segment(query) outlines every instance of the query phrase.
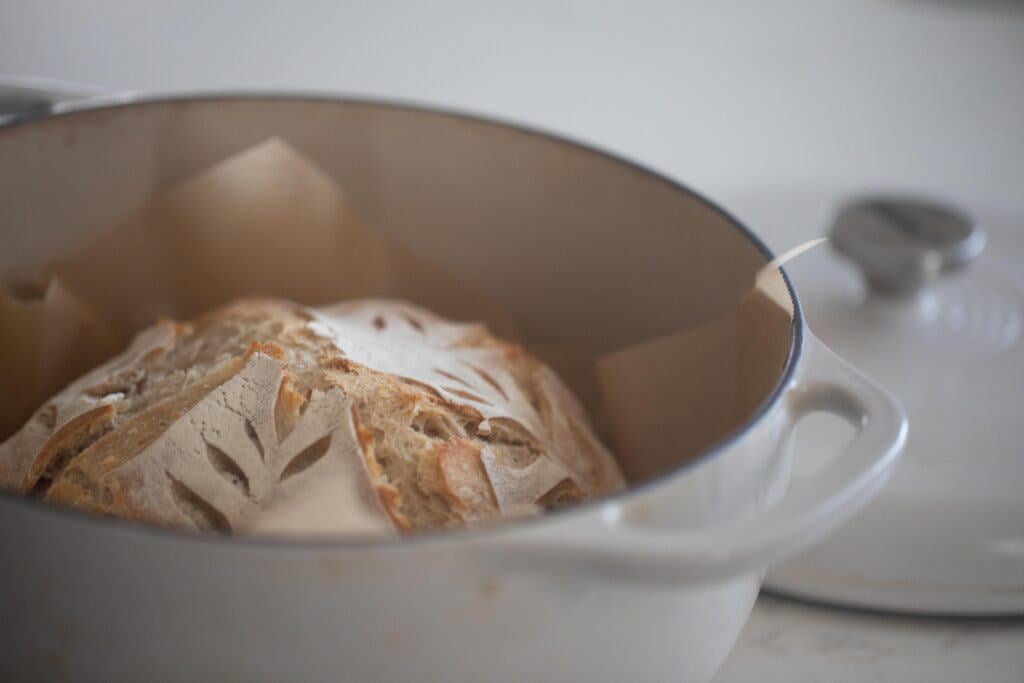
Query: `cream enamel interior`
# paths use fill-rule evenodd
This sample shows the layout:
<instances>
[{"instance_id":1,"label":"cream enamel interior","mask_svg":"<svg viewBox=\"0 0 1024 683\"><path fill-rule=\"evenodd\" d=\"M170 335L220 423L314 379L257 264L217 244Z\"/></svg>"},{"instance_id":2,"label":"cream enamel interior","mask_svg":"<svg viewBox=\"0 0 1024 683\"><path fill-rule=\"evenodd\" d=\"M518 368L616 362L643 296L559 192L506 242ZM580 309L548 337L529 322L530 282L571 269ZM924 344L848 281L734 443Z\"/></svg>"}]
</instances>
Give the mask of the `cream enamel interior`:
<instances>
[{"instance_id":1,"label":"cream enamel interior","mask_svg":"<svg viewBox=\"0 0 1024 683\"><path fill-rule=\"evenodd\" d=\"M668 334L715 324L734 310L767 258L750 237L704 200L663 179L594 150L521 129L451 114L362 102L292 98L219 97L147 102L72 112L58 117L0 128L0 185L3 189L5 250L0 255L0 275L6 284L23 280L34 266L86 239L90 231L110 224L164 188L229 155L273 136L281 137L333 176L366 217L507 307L532 343L568 347L601 355ZM635 480L660 473L737 430L779 383L792 342L791 320L763 314L757 305L753 315L741 318L725 334L750 340L735 356L735 367L703 376L701 361L680 366L678 381L693 383L711 415L683 431L678 452L632 469ZM717 390L740 375L757 378L738 412L732 405L734 392ZM717 333L700 336L697 348L709 352L722 347Z\"/></svg>"}]
</instances>

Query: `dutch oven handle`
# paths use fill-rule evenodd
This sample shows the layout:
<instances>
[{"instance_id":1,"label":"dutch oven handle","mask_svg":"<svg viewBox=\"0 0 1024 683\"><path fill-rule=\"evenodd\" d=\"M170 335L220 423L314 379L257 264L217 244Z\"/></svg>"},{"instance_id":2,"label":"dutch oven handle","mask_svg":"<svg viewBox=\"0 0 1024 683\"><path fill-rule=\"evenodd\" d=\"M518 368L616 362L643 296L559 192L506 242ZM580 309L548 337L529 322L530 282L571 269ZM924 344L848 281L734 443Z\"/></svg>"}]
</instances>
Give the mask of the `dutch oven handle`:
<instances>
[{"instance_id":1,"label":"dutch oven handle","mask_svg":"<svg viewBox=\"0 0 1024 683\"><path fill-rule=\"evenodd\" d=\"M80 100L110 99L114 101L122 99L128 94L102 87L42 78L0 75L0 124L12 120L32 119L60 112Z\"/></svg>"},{"instance_id":2,"label":"dutch oven handle","mask_svg":"<svg viewBox=\"0 0 1024 683\"><path fill-rule=\"evenodd\" d=\"M857 430L853 442L819 473L795 486L776 503L745 517L687 531L645 527L617 514L612 506L597 527L566 534L567 527L554 524L550 536L530 534L500 534L492 547L505 562L522 562L533 568L547 570L561 568L576 574L590 575L605 574L619 579L684 583L718 580L760 570L817 542L861 509L889 479L907 437L906 417L897 401L884 389L842 360L808 332L803 357L797 376L784 397L790 432L801 419L814 412L827 412L843 418Z\"/></svg>"}]
</instances>

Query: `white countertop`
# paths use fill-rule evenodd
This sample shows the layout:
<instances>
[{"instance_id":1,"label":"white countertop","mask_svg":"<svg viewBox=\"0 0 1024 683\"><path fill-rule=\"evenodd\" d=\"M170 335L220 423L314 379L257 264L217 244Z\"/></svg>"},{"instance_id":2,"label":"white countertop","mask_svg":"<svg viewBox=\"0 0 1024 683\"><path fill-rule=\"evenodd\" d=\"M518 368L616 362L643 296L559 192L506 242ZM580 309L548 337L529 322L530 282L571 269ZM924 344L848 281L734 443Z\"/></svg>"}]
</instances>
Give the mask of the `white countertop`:
<instances>
[{"instance_id":1,"label":"white countertop","mask_svg":"<svg viewBox=\"0 0 1024 683\"><path fill-rule=\"evenodd\" d=\"M978 683L1024 681L1024 619L944 619L903 617L831 608L762 595L736 647L715 680L719 683L826 681L833 683L861 683L865 681L960 681Z\"/></svg>"},{"instance_id":2,"label":"white countertop","mask_svg":"<svg viewBox=\"0 0 1024 683\"><path fill-rule=\"evenodd\" d=\"M730 207L731 199L809 183L878 188L902 188L1021 204L1024 200L1024 3L992 0L884 0L838 3L803 0L719 3L487 2L382 3L361 2L65 3L48 0L7 0L0 12L0 73L41 76L135 90L283 88L348 92L441 104L524 122L599 144L681 179ZM1024 621L918 620L842 611L762 597L719 682L829 680L1024 681Z\"/></svg>"}]
</instances>

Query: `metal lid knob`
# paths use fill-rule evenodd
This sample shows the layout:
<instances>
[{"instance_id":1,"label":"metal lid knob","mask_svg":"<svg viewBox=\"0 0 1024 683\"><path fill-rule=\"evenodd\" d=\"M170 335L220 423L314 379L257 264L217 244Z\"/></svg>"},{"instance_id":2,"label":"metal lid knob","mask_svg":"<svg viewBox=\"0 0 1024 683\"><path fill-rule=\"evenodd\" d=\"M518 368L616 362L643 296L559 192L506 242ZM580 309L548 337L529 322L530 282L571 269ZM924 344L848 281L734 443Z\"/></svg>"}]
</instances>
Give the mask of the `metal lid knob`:
<instances>
[{"instance_id":1,"label":"metal lid knob","mask_svg":"<svg viewBox=\"0 0 1024 683\"><path fill-rule=\"evenodd\" d=\"M942 275L966 265L983 250L986 240L985 233L967 216L954 208L933 202L892 197L866 197L847 204L840 210L831 229L830 240L835 249L859 267L872 291L891 296L910 296Z\"/></svg>"}]
</instances>

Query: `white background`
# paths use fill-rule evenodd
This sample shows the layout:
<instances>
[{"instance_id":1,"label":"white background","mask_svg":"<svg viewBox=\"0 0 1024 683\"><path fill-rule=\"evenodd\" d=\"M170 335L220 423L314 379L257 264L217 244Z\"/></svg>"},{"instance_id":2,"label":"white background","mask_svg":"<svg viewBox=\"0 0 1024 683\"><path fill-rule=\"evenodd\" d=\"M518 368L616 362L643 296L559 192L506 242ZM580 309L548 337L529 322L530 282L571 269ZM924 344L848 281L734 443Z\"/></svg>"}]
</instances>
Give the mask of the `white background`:
<instances>
[{"instance_id":1,"label":"white background","mask_svg":"<svg viewBox=\"0 0 1024 683\"><path fill-rule=\"evenodd\" d=\"M1020 3L977 0L777 0L770 2L338 2L54 2L50 0L4 0L0 5L0 71L62 78L136 90L281 87L391 96L485 112L571 134L633 156L713 194L734 184L796 179L841 180L868 176L877 182L977 190L1003 197L1020 191L1024 178L1024 17Z\"/></svg>"},{"instance_id":2,"label":"white background","mask_svg":"<svg viewBox=\"0 0 1024 683\"><path fill-rule=\"evenodd\" d=\"M0 0L0 73L43 76L139 91L284 88L392 97L464 109L539 126L619 152L684 181L744 213L744 199L805 185L917 189L937 194L1024 206L1024 2L909 0L718 2L73 2ZM1019 622L967 622L895 619L762 599L720 681L864 680L1024 681L1024 626ZM806 237L754 224L776 247Z\"/></svg>"}]
</instances>

